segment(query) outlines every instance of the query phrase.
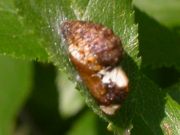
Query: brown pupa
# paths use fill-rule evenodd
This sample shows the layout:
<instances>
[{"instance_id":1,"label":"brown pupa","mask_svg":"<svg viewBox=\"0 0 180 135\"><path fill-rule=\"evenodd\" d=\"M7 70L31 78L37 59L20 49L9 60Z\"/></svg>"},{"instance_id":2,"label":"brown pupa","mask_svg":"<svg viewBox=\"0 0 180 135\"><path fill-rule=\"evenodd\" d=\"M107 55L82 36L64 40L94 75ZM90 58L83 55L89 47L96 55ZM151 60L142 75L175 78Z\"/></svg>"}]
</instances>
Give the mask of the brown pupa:
<instances>
[{"instance_id":1,"label":"brown pupa","mask_svg":"<svg viewBox=\"0 0 180 135\"><path fill-rule=\"evenodd\" d=\"M100 106L101 110L105 113L109 115L113 115L120 107L122 103L126 98L128 93L128 79L126 75L123 70L116 65L121 61L123 54L123 50L120 38L114 34L112 30L102 25L89 22L76 20L72 21L66 21L61 24L61 32L63 37L65 41L68 46L68 54L71 61L75 67L79 74L81 78L89 90L91 94L95 99Z\"/></svg>"}]
</instances>

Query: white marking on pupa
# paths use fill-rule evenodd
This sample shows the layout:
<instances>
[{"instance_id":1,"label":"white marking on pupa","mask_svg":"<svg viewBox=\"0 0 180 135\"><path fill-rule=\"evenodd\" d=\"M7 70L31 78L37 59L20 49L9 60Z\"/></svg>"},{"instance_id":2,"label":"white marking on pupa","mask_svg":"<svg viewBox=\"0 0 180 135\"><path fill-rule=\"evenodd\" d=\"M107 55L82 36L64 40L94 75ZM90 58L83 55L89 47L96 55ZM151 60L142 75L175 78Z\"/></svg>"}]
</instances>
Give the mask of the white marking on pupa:
<instances>
[{"instance_id":1,"label":"white marking on pupa","mask_svg":"<svg viewBox=\"0 0 180 135\"><path fill-rule=\"evenodd\" d=\"M76 79L78 82L82 82L82 77L81 79L80 75L77 74L76 77Z\"/></svg>"},{"instance_id":2,"label":"white marking on pupa","mask_svg":"<svg viewBox=\"0 0 180 135\"><path fill-rule=\"evenodd\" d=\"M119 104L114 104L106 106L104 105L100 105L100 108L105 114L110 115L114 115L117 110L119 110L120 106Z\"/></svg>"},{"instance_id":3,"label":"white marking on pupa","mask_svg":"<svg viewBox=\"0 0 180 135\"><path fill-rule=\"evenodd\" d=\"M128 87L128 79L126 75L122 69L121 67L116 67L111 70L110 71L106 69L104 71L104 69L99 72L99 73L102 77L102 83L107 84L114 83L117 87L121 88Z\"/></svg>"}]
</instances>

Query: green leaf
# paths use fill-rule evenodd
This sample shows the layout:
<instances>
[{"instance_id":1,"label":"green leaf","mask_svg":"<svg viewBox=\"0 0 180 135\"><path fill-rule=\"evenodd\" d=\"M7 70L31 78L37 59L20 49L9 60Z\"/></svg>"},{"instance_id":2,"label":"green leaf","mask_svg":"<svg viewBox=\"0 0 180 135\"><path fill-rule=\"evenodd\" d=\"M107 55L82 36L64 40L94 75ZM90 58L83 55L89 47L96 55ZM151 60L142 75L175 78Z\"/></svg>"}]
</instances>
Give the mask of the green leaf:
<instances>
[{"instance_id":1,"label":"green leaf","mask_svg":"<svg viewBox=\"0 0 180 135\"><path fill-rule=\"evenodd\" d=\"M134 16L133 12L131 8L131 0L116 0L112 1L92 0L78 0L77 3L73 1L67 0L38 1L33 0L22 0L17 2L17 6L20 10L19 14L20 14L26 18L29 25L33 25L37 33L38 33L46 39L46 43L44 45L52 59L53 63L57 65L60 70L66 71L73 81L77 83L77 87L82 94L85 98L88 105L101 117L107 121L112 124L113 131L118 131L118 133L123 133L132 128L132 120L137 116L141 118L153 135L161 135L167 131L161 129L160 125L165 116L165 107L166 101L165 102L166 92L162 92L162 90L141 72L140 68L141 60L138 56L139 50L138 52L137 27L134 22ZM120 36L126 53L122 62L121 65L127 74L129 78L130 85L129 87L130 91L128 98L122 106L119 112L115 116L111 117L107 116L101 112L93 97L91 96L86 87L83 83L77 81L76 78L77 73L67 57L66 46L61 41L60 25L64 20L68 20L73 19L88 20L92 21L96 23L100 23L114 30L115 33ZM35 23L30 22L33 20Z\"/></svg>"},{"instance_id":2,"label":"green leaf","mask_svg":"<svg viewBox=\"0 0 180 135\"><path fill-rule=\"evenodd\" d=\"M82 6L79 6L81 2L76 3L69 1L59 1L55 0L51 1L34 1L34 5L32 4L33 2L23 0L21 1L17 1L17 5L20 9L19 14L23 15L28 20L35 20L34 26L39 34L43 34L47 41L47 44L44 44L53 60L55 64L57 64L61 70L64 70L68 72L72 78L76 81L76 73L74 69L68 59L67 54L63 45L59 45L61 44L59 29L60 23L65 19L74 19L76 18L75 14L77 10L86 11L82 17L85 20L89 20L106 25L114 30L116 34L120 35L127 51L127 54L131 54L135 58L137 58L138 51L137 46L137 27L133 23L133 14L131 10L131 1L112 1L109 3L96 0L90 0L87 5L87 1L82 3L88 7L82 9ZM94 101L87 91L81 90L85 88L83 84L77 84L82 93L89 96L91 98L87 98L91 104L96 105ZM113 17L113 20L111 20L106 16L100 16L106 14ZM35 23L39 21L36 19L43 19L39 22L43 22L41 24ZM99 110L98 112L101 114L100 110L98 109L95 111ZM72 9L72 6L77 7ZM26 23L31 24L31 21ZM108 7L111 6L113 10ZM101 8L101 7L103 7L103 13ZM97 11L93 13L94 9ZM138 58L134 60L139 61Z\"/></svg>"},{"instance_id":3,"label":"green leaf","mask_svg":"<svg viewBox=\"0 0 180 135\"><path fill-rule=\"evenodd\" d=\"M15 7L14 0L1 0L0 3L0 19L1 17L0 26L0 54L1 54L14 57L15 58L27 59L30 60L47 61L48 59L47 53L45 51L41 46L42 46L41 38L39 37L31 27L29 27L25 24L23 16L17 14L19 9Z\"/></svg>"},{"instance_id":4,"label":"green leaf","mask_svg":"<svg viewBox=\"0 0 180 135\"><path fill-rule=\"evenodd\" d=\"M148 78L145 76L141 75L141 76L140 80L136 82L137 88L135 94L136 94L137 102L136 107L137 105L136 111L136 115L140 117L146 124L153 134L154 135L163 135L161 127L160 129L160 124L163 118L165 117L164 112L165 103L164 96L165 98L165 93L162 93L160 88L156 85Z\"/></svg>"},{"instance_id":5,"label":"green leaf","mask_svg":"<svg viewBox=\"0 0 180 135\"><path fill-rule=\"evenodd\" d=\"M54 0L50 2L48 1L34 1L34 5L29 1L24 2L24 0L17 2L17 6L21 9L19 13L23 15L29 20L36 20L37 18L42 19L43 24L38 24L34 23L36 30L46 38L47 42L45 46L54 63L62 70L66 71L72 79L76 82L76 76L77 74L69 60L67 56L67 52L65 50L65 45L61 44L61 34L59 33L60 27L61 22L65 19L75 19L82 16L83 17L78 19L88 20L105 25L114 30L116 34L120 36L127 54L124 59L122 66L126 67L127 72L130 77L134 76L135 71L130 72L131 68L134 70L138 68L132 68L137 65L132 61L136 61L139 66L140 60L137 55L138 55L137 36L137 26L133 22L134 18L133 13L131 9L131 0L125 1L115 1L105 2L98 0L91 0L87 2L78 1L78 4L70 1L60 1ZM95 101L91 96L87 89L83 84L78 82L77 87L84 96L88 104L97 114L110 122L112 122L111 118L109 118L102 113ZM82 11L86 12L82 15L76 16L77 15L76 11ZM81 2L88 7L82 9L82 6L79 6ZM130 114L130 117L127 118L132 120L131 111L127 110ZM125 123L128 123L127 119ZM70 7L74 7L73 9ZM108 18L111 17L111 19Z\"/></svg>"},{"instance_id":6,"label":"green leaf","mask_svg":"<svg viewBox=\"0 0 180 135\"><path fill-rule=\"evenodd\" d=\"M27 97L30 92L30 88L32 81L32 75L31 77L32 72L32 68L31 63L23 61L17 60L12 59L8 57L0 56L0 104L0 135L12 135L13 129L14 129L15 119L18 112L22 106Z\"/></svg>"},{"instance_id":7,"label":"green leaf","mask_svg":"<svg viewBox=\"0 0 180 135\"><path fill-rule=\"evenodd\" d=\"M165 89L164 91L167 91L166 100L165 110L166 118L165 116L161 123L161 126L163 130L165 135L176 135L180 134L180 128L179 130L180 124L180 83L179 83L175 84L176 85L170 87L170 88Z\"/></svg>"},{"instance_id":8,"label":"green leaf","mask_svg":"<svg viewBox=\"0 0 180 135\"><path fill-rule=\"evenodd\" d=\"M178 103L168 95L167 94L167 99L165 100L167 100L165 109L166 117L162 120L161 125L162 128L165 135L176 135L180 134L180 128L179 130L180 124L180 104ZM179 90L179 94L180 96L180 92Z\"/></svg>"},{"instance_id":9,"label":"green leaf","mask_svg":"<svg viewBox=\"0 0 180 135\"><path fill-rule=\"evenodd\" d=\"M155 20L152 18L151 18L144 13L136 9L136 21L138 22L139 26L139 32L140 54L142 57L142 66L150 66L154 68L156 68L164 66L172 67L173 66L178 69L180 70L180 60L179 62L180 56L180 52L179 54L180 48L180 36L177 32L170 30L165 27L161 25Z\"/></svg>"},{"instance_id":10,"label":"green leaf","mask_svg":"<svg viewBox=\"0 0 180 135\"><path fill-rule=\"evenodd\" d=\"M168 27L178 29L178 28L180 25L180 18L178 13L180 12L180 1L176 0L134 0L134 5L142 11L146 13L154 19L156 20L163 25L167 26Z\"/></svg>"},{"instance_id":11,"label":"green leaf","mask_svg":"<svg viewBox=\"0 0 180 135\"><path fill-rule=\"evenodd\" d=\"M142 106L141 110L137 111L135 119L133 119L133 123L134 127L132 131L132 135L141 134L148 134L159 135L163 134L168 135L176 135L180 133L179 127L180 117L180 103L180 86L178 82L176 85L166 89L162 89L160 90L156 89L156 91L151 91L155 88L152 84L153 87L146 89L146 93L139 95L144 100L140 102L141 106ZM143 97L147 97L145 101Z\"/></svg>"},{"instance_id":12,"label":"green leaf","mask_svg":"<svg viewBox=\"0 0 180 135\"><path fill-rule=\"evenodd\" d=\"M131 132L131 135L152 135L153 134L149 127L148 126L140 116L135 116L135 118L133 120L133 128Z\"/></svg>"}]
</instances>

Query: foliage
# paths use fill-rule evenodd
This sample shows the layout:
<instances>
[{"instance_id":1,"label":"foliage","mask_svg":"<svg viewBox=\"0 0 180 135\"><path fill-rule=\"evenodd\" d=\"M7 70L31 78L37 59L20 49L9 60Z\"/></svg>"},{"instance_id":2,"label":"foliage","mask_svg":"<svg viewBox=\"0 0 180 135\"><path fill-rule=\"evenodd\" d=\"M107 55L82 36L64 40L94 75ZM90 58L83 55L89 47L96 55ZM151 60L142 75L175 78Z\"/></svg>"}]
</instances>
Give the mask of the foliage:
<instances>
[{"instance_id":1,"label":"foliage","mask_svg":"<svg viewBox=\"0 0 180 135\"><path fill-rule=\"evenodd\" d=\"M50 135L67 134L78 135L84 133L85 128L89 134L111 134L109 131L105 132L104 122L110 123L110 129L117 134L124 134L130 131L132 135L146 134L161 135L175 135L180 134L180 107L179 103L180 95L180 84L179 80L180 76L180 45L180 22L177 18L180 5L178 1L174 0L136 0L133 2L134 6L134 12L131 0L113 0L109 1L95 0L38 0L0 0L0 54L5 56L0 56L0 70L1 74L0 79L0 103L1 107L0 112L0 135L10 135L14 133L27 134L42 134ZM61 35L59 32L62 21L70 19L87 20L102 24L112 29L121 39L126 53L123 60L120 64L128 75L130 82L130 92L127 99L118 113L112 117L107 116L101 112L98 106L89 93L85 85L81 82L77 82L76 77L77 73L67 57L66 49L64 44L61 40ZM79 97L72 92L66 92L63 90L72 91L76 87L84 98L88 106L100 117L104 120L103 122L95 115L87 111ZM51 65L42 63L49 63L49 60L59 69L65 73L76 85L75 87L67 80L64 81L62 73L57 72L55 68ZM35 60L41 63L33 63L28 60ZM59 101L59 114L58 111L58 106L57 101ZM100 123L98 128L94 125ZM69 98L66 102L64 97ZM21 106L22 111L18 114ZM31 69L34 65L34 70ZM16 60L17 58L22 60Z\"/></svg>"}]
</instances>

